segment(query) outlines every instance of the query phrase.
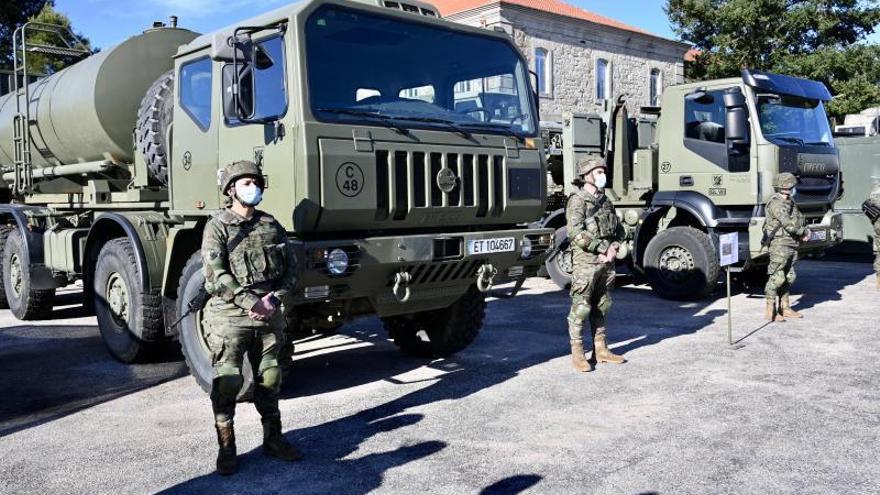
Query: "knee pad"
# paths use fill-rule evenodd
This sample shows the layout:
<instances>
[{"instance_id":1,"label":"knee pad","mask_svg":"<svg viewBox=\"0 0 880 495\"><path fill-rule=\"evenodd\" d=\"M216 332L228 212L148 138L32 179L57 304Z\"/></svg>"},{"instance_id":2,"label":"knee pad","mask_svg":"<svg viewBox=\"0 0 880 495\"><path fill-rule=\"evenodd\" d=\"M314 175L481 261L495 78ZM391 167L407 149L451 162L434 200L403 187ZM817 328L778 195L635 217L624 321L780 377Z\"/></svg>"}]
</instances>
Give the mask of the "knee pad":
<instances>
[{"instance_id":1,"label":"knee pad","mask_svg":"<svg viewBox=\"0 0 880 495\"><path fill-rule=\"evenodd\" d=\"M282 379L282 372L279 366L273 366L275 367L270 367L264 370L261 375L261 379L259 385L275 394L277 394L280 390Z\"/></svg>"},{"instance_id":2,"label":"knee pad","mask_svg":"<svg viewBox=\"0 0 880 495\"><path fill-rule=\"evenodd\" d=\"M235 400L243 385L243 377L239 374L237 375L222 375L215 378L213 385L218 395L223 398L229 400Z\"/></svg>"}]
</instances>

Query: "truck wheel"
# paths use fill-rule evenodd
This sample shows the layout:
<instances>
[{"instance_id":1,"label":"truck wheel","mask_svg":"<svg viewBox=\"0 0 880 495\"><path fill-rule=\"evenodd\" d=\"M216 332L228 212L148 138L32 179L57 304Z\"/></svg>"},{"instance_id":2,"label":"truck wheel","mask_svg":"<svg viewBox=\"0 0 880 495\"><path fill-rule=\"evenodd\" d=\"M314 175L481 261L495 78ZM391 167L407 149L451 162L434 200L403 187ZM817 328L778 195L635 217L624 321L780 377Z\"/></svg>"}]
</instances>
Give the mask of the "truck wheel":
<instances>
[{"instance_id":1,"label":"truck wheel","mask_svg":"<svg viewBox=\"0 0 880 495\"><path fill-rule=\"evenodd\" d=\"M482 326L486 304L484 295L472 286L460 299L447 308L408 315L384 318L383 322L389 335L403 352L414 356L436 358L450 356L468 347L476 338Z\"/></svg>"},{"instance_id":2,"label":"truck wheel","mask_svg":"<svg viewBox=\"0 0 880 495\"><path fill-rule=\"evenodd\" d=\"M643 264L646 276L653 290L662 298L675 300L698 300L709 296L715 289L720 271L719 262L714 245L706 233L691 227L672 227L657 234L649 243L646 249Z\"/></svg>"},{"instance_id":3,"label":"truck wheel","mask_svg":"<svg viewBox=\"0 0 880 495\"><path fill-rule=\"evenodd\" d=\"M159 185L168 185L168 147L166 141L167 132L168 128L173 121L173 101L174 71L171 70L159 77L147 91L140 104L135 131L135 136L137 148L142 154L149 171L150 178Z\"/></svg>"},{"instance_id":4,"label":"truck wheel","mask_svg":"<svg viewBox=\"0 0 880 495\"><path fill-rule=\"evenodd\" d=\"M98 254L93 281L94 306L99 328L105 345L112 356L124 363L142 362L152 357L160 349L159 345L164 337L163 316L161 298L158 292L143 287L135 252L128 238L116 238L107 242Z\"/></svg>"},{"instance_id":5,"label":"truck wheel","mask_svg":"<svg viewBox=\"0 0 880 495\"><path fill-rule=\"evenodd\" d=\"M20 232L15 228L7 233L2 253L2 268L4 295L9 308L15 317L21 320L35 320L48 318L53 308L55 289L46 289L40 290L31 288L30 274L28 268L24 263L27 246Z\"/></svg>"},{"instance_id":6,"label":"truck wheel","mask_svg":"<svg viewBox=\"0 0 880 495\"><path fill-rule=\"evenodd\" d=\"M207 328L203 320L203 312L200 311L183 319L177 326L178 337L185 360L191 374L199 385L206 393L210 393L214 377L214 373L211 353L208 347L206 333ZM199 291L205 282L201 254L198 250L188 260L180 277L177 295L176 310L176 315L183 315L186 311L187 304ZM239 400L247 400L252 396L253 382L253 375L249 360L245 358L242 367L242 372L244 379L244 384L238 397Z\"/></svg>"},{"instance_id":7,"label":"truck wheel","mask_svg":"<svg viewBox=\"0 0 880 495\"><path fill-rule=\"evenodd\" d=\"M758 289L763 290L765 287L769 278L769 274L767 272L767 265L759 265L743 271L736 275L737 280L744 286L751 289Z\"/></svg>"},{"instance_id":8,"label":"truck wheel","mask_svg":"<svg viewBox=\"0 0 880 495\"><path fill-rule=\"evenodd\" d=\"M2 268L3 262L3 251L8 235L12 230L12 227L4 226L0 226L0 284L3 280L3 272ZM8 309L9 307L4 288L0 287L0 309Z\"/></svg>"},{"instance_id":9,"label":"truck wheel","mask_svg":"<svg viewBox=\"0 0 880 495\"><path fill-rule=\"evenodd\" d=\"M570 243L567 233L567 227L564 226L557 229L555 233L555 246L557 246L557 250L553 256L548 258L545 263L545 268L548 275L559 288L564 289L568 289L571 283L572 261L572 257L569 248Z\"/></svg>"}]
</instances>

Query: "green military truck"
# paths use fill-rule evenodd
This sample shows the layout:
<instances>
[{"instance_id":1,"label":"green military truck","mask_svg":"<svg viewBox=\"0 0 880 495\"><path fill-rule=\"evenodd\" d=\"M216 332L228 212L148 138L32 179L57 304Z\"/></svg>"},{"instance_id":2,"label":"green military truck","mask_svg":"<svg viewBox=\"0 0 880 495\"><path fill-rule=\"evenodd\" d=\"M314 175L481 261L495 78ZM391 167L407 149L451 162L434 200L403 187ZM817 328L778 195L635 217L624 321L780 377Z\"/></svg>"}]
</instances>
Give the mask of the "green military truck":
<instances>
[{"instance_id":1,"label":"green military truck","mask_svg":"<svg viewBox=\"0 0 880 495\"><path fill-rule=\"evenodd\" d=\"M561 286L567 285L571 262L567 253L564 208L577 159L589 154L603 154L610 164L607 192L629 233L630 266L645 276L655 292L662 297L679 300L706 298L715 288L719 274L718 235L738 232L740 264L734 268L742 279L753 284L763 284L766 279L767 250L761 245L765 205L773 193L772 180L779 172L792 172L800 178L795 198L809 225L812 238L801 247L801 253L818 253L842 240L842 219L831 208L841 189L838 156L823 105L831 96L822 83L775 74L743 70L742 77L671 86L664 91L660 107L643 108L641 118L629 119L624 101L620 100L603 115L573 115L562 124L545 126L544 135L548 164L548 209L538 226L556 229L557 247L546 260L546 272Z\"/></svg>"},{"instance_id":2,"label":"green military truck","mask_svg":"<svg viewBox=\"0 0 880 495\"><path fill-rule=\"evenodd\" d=\"M872 224L862 210L861 205L867 198L874 186L880 182L880 136L860 136L847 133L837 136L835 140L840 152L840 164L844 182L843 194L834 206L834 211L842 215L845 235L844 242L833 250L836 253L857 253L868 254L873 252L874 229Z\"/></svg>"},{"instance_id":3,"label":"green military truck","mask_svg":"<svg viewBox=\"0 0 880 495\"><path fill-rule=\"evenodd\" d=\"M535 275L552 241L552 230L527 226L544 211L545 169L538 129L537 110L525 59L505 34L453 24L440 18L432 5L411 1L310 0L283 7L206 36L162 24L0 99L0 158L14 203L0 206L4 301L20 320L47 317L57 288L82 279L85 304L93 307L107 349L125 363L141 359L162 342L178 337L191 372L205 389L211 385L211 365L198 312L173 325L203 284L199 249L205 222L225 204L218 190L218 171L233 160L253 160L261 166L268 186L262 206L288 229L298 258L298 286L286 303L295 328L333 329L358 316L378 315L403 351L426 356L447 356L470 345L482 325L486 292L497 282ZM509 114L456 110L457 99L470 100L491 88L503 88L515 108ZM17 32L17 68L33 51L80 57L77 47L27 45L27 29L58 29L32 23Z\"/></svg>"}]
</instances>

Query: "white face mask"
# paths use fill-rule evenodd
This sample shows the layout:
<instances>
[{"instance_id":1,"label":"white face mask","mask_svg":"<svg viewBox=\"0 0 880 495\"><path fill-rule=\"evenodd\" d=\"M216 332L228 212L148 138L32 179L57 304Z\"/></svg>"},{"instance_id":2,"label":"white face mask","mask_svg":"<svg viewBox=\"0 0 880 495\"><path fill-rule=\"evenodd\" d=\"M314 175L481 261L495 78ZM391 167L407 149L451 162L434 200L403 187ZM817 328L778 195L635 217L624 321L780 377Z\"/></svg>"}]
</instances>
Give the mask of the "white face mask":
<instances>
[{"instance_id":1,"label":"white face mask","mask_svg":"<svg viewBox=\"0 0 880 495\"><path fill-rule=\"evenodd\" d=\"M262 198L262 191L255 183L249 184L251 185L236 186L236 191L235 193L241 203L246 206L255 206L261 202Z\"/></svg>"},{"instance_id":2,"label":"white face mask","mask_svg":"<svg viewBox=\"0 0 880 495\"><path fill-rule=\"evenodd\" d=\"M607 178L605 174L601 174L603 175L594 176L595 184L595 185L599 190L603 190L605 187L607 182Z\"/></svg>"}]
</instances>

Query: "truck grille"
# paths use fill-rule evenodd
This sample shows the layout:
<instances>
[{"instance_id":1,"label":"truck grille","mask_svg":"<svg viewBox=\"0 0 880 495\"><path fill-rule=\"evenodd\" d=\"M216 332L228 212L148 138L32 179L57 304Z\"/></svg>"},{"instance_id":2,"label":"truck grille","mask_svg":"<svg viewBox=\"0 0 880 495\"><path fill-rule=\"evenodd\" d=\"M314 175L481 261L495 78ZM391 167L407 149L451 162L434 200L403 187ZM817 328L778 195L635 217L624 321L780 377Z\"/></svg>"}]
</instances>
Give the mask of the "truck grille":
<instances>
[{"instance_id":1,"label":"truck grille","mask_svg":"<svg viewBox=\"0 0 880 495\"><path fill-rule=\"evenodd\" d=\"M507 169L504 155L465 154L392 150L376 150L376 167L377 189L376 220L404 221L415 208L474 208L477 218L501 216L506 208ZM437 180L441 170L449 170L443 174L445 180ZM441 183L452 185L444 190L440 188Z\"/></svg>"},{"instance_id":2,"label":"truck grille","mask_svg":"<svg viewBox=\"0 0 880 495\"><path fill-rule=\"evenodd\" d=\"M403 266L403 270L411 274L411 285L419 285L454 281L472 278L475 278L478 270L485 260L471 260L469 261L436 263L412 265ZM388 288L393 285L393 281L387 284Z\"/></svg>"}]
</instances>

